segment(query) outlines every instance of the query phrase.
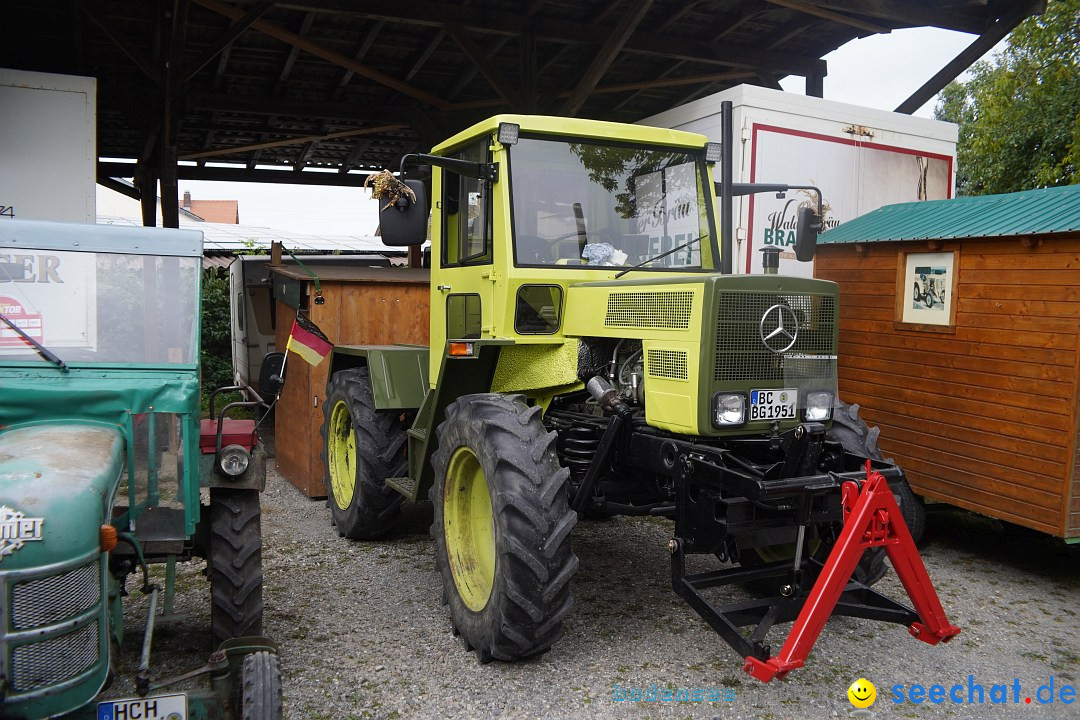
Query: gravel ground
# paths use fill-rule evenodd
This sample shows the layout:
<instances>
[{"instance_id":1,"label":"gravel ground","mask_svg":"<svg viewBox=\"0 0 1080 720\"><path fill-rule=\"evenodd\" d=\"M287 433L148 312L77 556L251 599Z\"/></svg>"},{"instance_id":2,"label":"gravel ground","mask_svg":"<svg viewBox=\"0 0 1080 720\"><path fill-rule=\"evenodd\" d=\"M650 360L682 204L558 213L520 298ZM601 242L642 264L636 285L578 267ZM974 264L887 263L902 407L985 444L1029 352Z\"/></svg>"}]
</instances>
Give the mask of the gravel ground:
<instances>
[{"instance_id":1,"label":"gravel ground","mask_svg":"<svg viewBox=\"0 0 1080 720\"><path fill-rule=\"evenodd\" d=\"M480 664L452 634L432 556L430 506L407 506L401 528L386 542L356 542L337 537L323 501L310 501L270 469L263 505L266 633L281 645L286 717L313 720L415 718L793 718L844 717L853 712L845 691L860 676L878 687L872 717L1080 718L1080 705L1022 703L1043 684L1080 686L1080 629L1076 600L1080 585L1080 550L1050 539L1008 533L998 522L957 511L933 512L923 555L950 619L964 631L953 643L931 647L911 638L903 627L846 618L831 619L804 668L792 672L786 680L763 684L742 673L740 658L670 589L666 520L628 519L579 523L572 541L581 564L573 585L575 605L565 624L565 637L542 658L515 664ZM183 618L162 628L155 639L156 678L201 664L207 651L208 586L197 563L179 572L177 607ZM985 704L893 704L890 687L963 683L965 700L969 674L985 689ZM733 699L723 702L615 701L613 685L625 688L715 688ZM127 612L129 634L120 679L109 695L130 694L130 677L137 653L146 604L134 595ZM993 684L1008 684L1008 705L992 705L989 693ZM877 587L902 600L903 590L892 571ZM1011 702L1015 678L1021 682L1020 705ZM780 645L786 625L769 635L775 647Z\"/></svg>"}]
</instances>

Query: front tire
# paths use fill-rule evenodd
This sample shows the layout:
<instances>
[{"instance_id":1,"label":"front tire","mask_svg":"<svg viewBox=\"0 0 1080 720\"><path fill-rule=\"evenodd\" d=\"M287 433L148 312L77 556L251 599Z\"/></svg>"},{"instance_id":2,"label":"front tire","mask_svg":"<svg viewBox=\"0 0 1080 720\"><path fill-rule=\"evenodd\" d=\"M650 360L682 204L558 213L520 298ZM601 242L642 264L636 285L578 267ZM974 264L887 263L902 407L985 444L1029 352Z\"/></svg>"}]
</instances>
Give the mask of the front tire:
<instances>
[{"instance_id":1,"label":"front tire","mask_svg":"<svg viewBox=\"0 0 1080 720\"><path fill-rule=\"evenodd\" d=\"M240 720L280 720L283 714L282 687L281 673L278 656L274 653L262 651L249 654L244 658L241 670L240 687Z\"/></svg>"},{"instance_id":2,"label":"front tire","mask_svg":"<svg viewBox=\"0 0 1080 720\"><path fill-rule=\"evenodd\" d=\"M446 409L446 420L437 428L438 448L432 459L436 479L430 493L434 508L432 531L436 548L436 565L442 577L444 600L449 607L453 628L484 663L492 659L512 661L546 652L562 636L562 622L572 604L570 580L579 565L568 538L578 516L569 508L565 487L569 471L559 465L555 447L556 435L543 427L540 407L527 407L522 396L484 394L461 397Z\"/></svg>"},{"instance_id":3,"label":"front tire","mask_svg":"<svg viewBox=\"0 0 1080 720\"><path fill-rule=\"evenodd\" d=\"M332 376L323 406L324 420L321 430L323 440L324 480L331 517L340 535L355 539L371 540L384 537L392 531L398 520L403 496L385 484L387 478L406 475L406 456L407 426L400 411L376 411L369 372L365 367L339 371Z\"/></svg>"},{"instance_id":4,"label":"front tire","mask_svg":"<svg viewBox=\"0 0 1080 720\"><path fill-rule=\"evenodd\" d=\"M230 638L261 634L263 621L260 506L259 491L253 490L210 488L210 543L209 562L212 600L211 611L212 634L215 646Z\"/></svg>"}]
</instances>

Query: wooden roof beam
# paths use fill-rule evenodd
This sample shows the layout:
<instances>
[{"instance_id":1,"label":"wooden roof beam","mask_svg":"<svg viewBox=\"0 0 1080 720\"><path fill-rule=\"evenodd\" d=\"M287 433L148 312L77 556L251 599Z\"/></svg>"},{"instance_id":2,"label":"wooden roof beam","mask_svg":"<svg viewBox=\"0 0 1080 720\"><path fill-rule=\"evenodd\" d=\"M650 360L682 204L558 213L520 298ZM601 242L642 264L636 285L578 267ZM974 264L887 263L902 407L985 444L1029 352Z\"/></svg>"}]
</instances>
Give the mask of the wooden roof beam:
<instances>
[{"instance_id":1,"label":"wooden roof beam","mask_svg":"<svg viewBox=\"0 0 1080 720\"><path fill-rule=\"evenodd\" d=\"M871 23L840 13L825 9L811 3L798 0L765 0L769 3L828 20L860 29L872 33L888 34L891 28Z\"/></svg>"},{"instance_id":2,"label":"wooden roof beam","mask_svg":"<svg viewBox=\"0 0 1080 720\"><path fill-rule=\"evenodd\" d=\"M1045 0L1034 0L1016 6L973 42L894 110L899 113L911 114L932 98L1007 35L1021 22L1030 15L1042 12L1045 8Z\"/></svg>"},{"instance_id":3,"label":"wooden roof beam","mask_svg":"<svg viewBox=\"0 0 1080 720\"><path fill-rule=\"evenodd\" d=\"M187 96L191 108L197 110L218 110L223 112L244 113L263 115L295 115L319 119L331 119L382 124L402 122L413 109L405 105L382 104L377 108L358 103L312 100L302 98L274 97L261 94L244 95L240 94L191 91Z\"/></svg>"},{"instance_id":4,"label":"wooden roof beam","mask_svg":"<svg viewBox=\"0 0 1080 720\"><path fill-rule=\"evenodd\" d=\"M462 49L478 71L504 100L513 108L521 108L524 104L520 95L514 86L508 82L497 68L496 63L491 62L481 47L459 25L446 25L446 31Z\"/></svg>"},{"instance_id":5,"label":"wooden roof beam","mask_svg":"<svg viewBox=\"0 0 1080 720\"><path fill-rule=\"evenodd\" d=\"M346 159L341 165L338 173L345 174L353 167L357 165L361 157L371 145L370 140L362 139L356 142Z\"/></svg>"},{"instance_id":6,"label":"wooden roof beam","mask_svg":"<svg viewBox=\"0 0 1080 720\"><path fill-rule=\"evenodd\" d=\"M162 85L162 76L149 57L128 42L123 33L117 28L113 27L112 22L109 18L105 17L87 0L75 0L79 8L141 71L157 85Z\"/></svg>"},{"instance_id":7,"label":"wooden roof beam","mask_svg":"<svg viewBox=\"0 0 1080 720\"><path fill-rule=\"evenodd\" d=\"M275 87L276 94L281 94L285 84L290 76L300 52L300 47L294 45L290 48ZM316 15L316 12L307 12L304 17L298 35L302 37L309 34Z\"/></svg>"},{"instance_id":8,"label":"wooden roof beam","mask_svg":"<svg viewBox=\"0 0 1080 720\"><path fill-rule=\"evenodd\" d=\"M719 42L728 34L758 14L766 9L763 3L752 6L743 6L736 12L721 16L718 22L712 23L717 32L713 37L713 42ZM684 60L679 60L668 67L659 77L663 78L674 76L688 61ZM610 112L616 112L639 96L641 92L636 92L624 98L610 109ZM669 20L662 23L658 28L661 33L670 28L674 23L679 13L675 13ZM693 4L688 4L684 9L691 9ZM755 73L751 73L745 77L754 77Z\"/></svg>"},{"instance_id":9,"label":"wooden roof beam","mask_svg":"<svg viewBox=\"0 0 1080 720\"><path fill-rule=\"evenodd\" d=\"M275 24L261 19L252 24L254 28L269 36L317 56L326 61L350 70L357 74L439 109L445 109L450 105L437 97L383 72L357 62L341 54L323 47L306 38L291 32ZM244 13L236 7L218 0L192 0L193 3L212 11L235 20L243 17Z\"/></svg>"},{"instance_id":10,"label":"wooden roof beam","mask_svg":"<svg viewBox=\"0 0 1080 720\"><path fill-rule=\"evenodd\" d=\"M259 2L240 19L231 24L212 42L207 50L197 59L184 68L183 76L186 82L190 82L199 71L230 46L244 32L257 20L267 13L273 6L272 2Z\"/></svg>"},{"instance_id":11,"label":"wooden roof beam","mask_svg":"<svg viewBox=\"0 0 1080 720\"><path fill-rule=\"evenodd\" d=\"M361 62L368 52L382 29L385 25L385 21L379 19L372 24L358 48L353 58L355 62ZM352 70L346 69L342 77L333 93L332 100L337 100L340 96L345 88L351 81L355 74Z\"/></svg>"},{"instance_id":12,"label":"wooden roof beam","mask_svg":"<svg viewBox=\"0 0 1080 720\"><path fill-rule=\"evenodd\" d=\"M293 167L293 171L297 173L302 172L304 168L308 165L316 147L318 145L318 141L310 141L302 148L297 160Z\"/></svg>"},{"instance_id":13,"label":"wooden roof beam","mask_svg":"<svg viewBox=\"0 0 1080 720\"><path fill-rule=\"evenodd\" d=\"M215 72L215 76L211 87L216 91L220 90L224 82L225 73L231 55L232 45L227 45L220 55L218 64Z\"/></svg>"},{"instance_id":14,"label":"wooden roof beam","mask_svg":"<svg viewBox=\"0 0 1080 720\"><path fill-rule=\"evenodd\" d=\"M568 116L575 116L623 48L631 35L637 28L651 7L654 0L634 0L626 9L619 22L603 44L567 101L563 104L561 114Z\"/></svg>"},{"instance_id":15,"label":"wooden roof beam","mask_svg":"<svg viewBox=\"0 0 1080 720\"><path fill-rule=\"evenodd\" d=\"M411 81L427 62L443 40L447 34L445 29L441 29L436 32L425 46L404 77L405 81Z\"/></svg>"},{"instance_id":16,"label":"wooden roof beam","mask_svg":"<svg viewBox=\"0 0 1080 720\"><path fill-rule=\"evenodd\" d=\"M925 6L903 0L814 0L814 4L820 8L886 21L901 26L930 26L976 34L980 34L991 26L993 19L987 16L987 4L972 5L970 10L947 9Z\"/></svg>"},{"instance_id":17,"label":"wooden roof beam","mask_svg":"<svg viewBox=\"0 0 1080 720\"><path fill-rule=\"evenodd\" d=\"M455 24L471 32L516 36L531 31L539 41L563 44L596 45L611 26L599 26L595 23L535 17L520 13L512 13L465 7L431 0L411 0L406 4L389 4L382 0L289 0L278 2L279 6L307 10L343 13L355 16L437 27ZM760 67L776 73L804 75L809 64L819 62L818 58L786 53L766 52L756 48L727 45L716 46L712 43L676 36L658 35L651 30L640 30L632 33L625 43L625 51L660 55L734 67ZM225 5L219 0L192 0L201 5ZM761 12L755 5L754 13Z\"/></svg>"},{"instance_id":18,"label":"wooden roof beam","mask_svg":"<svg viewBox=\"0 0 1080 720\"><path fill-rule=\"evenodd\" d=\"M204 158L225 156L279 147L283 147L327 140L403 130L409 127L404 124L396 124L367 128L353 129L318 135L313 135L266 142L187 154L179 157L178 160L193 160Z\"/></svg>"}]
</instances>

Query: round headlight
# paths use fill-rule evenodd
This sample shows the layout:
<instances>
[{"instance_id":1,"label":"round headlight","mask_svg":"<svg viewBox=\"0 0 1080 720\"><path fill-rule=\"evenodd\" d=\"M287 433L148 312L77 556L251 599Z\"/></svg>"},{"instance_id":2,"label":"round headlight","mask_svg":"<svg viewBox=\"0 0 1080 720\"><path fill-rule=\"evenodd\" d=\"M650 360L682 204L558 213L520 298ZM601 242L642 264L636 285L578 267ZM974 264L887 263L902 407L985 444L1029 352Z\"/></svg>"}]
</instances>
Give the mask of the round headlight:
<instances>
[{"instance_id":1,"label":"round headlight","mask_svg":"<svg viewBox=\"0 0 1080 720\"><path fill-rule=\"evenodd\" d=\"M219 466L224 474L235 477L243 474L248 468L250 461L250 455L246 449L239 445L230 445L222 449L219 458Z\"/></svg>"}]
</instances>

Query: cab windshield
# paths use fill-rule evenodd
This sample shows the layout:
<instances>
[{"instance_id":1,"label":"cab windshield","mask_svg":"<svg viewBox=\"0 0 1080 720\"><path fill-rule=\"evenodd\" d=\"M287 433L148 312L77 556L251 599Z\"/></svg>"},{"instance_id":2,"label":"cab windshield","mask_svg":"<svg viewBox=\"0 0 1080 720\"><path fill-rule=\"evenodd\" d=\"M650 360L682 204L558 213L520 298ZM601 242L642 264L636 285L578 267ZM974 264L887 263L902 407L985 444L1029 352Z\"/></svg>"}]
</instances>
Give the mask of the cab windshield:
<instances>
[{"instance_id":1,"label":"cab windshield","mask_svg":"<svg viewBox=\"0 0 1080 720\"><path fill-rule=\"evenodd\" d=\"M703 160L701 155L667 148L534 138L523 138L510 148L515 265L539 267L632 267L686 244L684 248L643 265L642 271L689 271L714 268L718 255L711 227L711 205L703 188Z\"/></svg>"},{"instance_id":2,"label":"cab windshield","mask_svg":"<svg viewBox=\"0 0 1080 720\"><path fill-rule=\"evenodd\" d=\"M193 365L197 364L200 258L34 249L0 253L0 313L64 362L78 364ZM37 350L4 322L0 322L0 362L42 360Z\"/></svg>"}]
</instances>

